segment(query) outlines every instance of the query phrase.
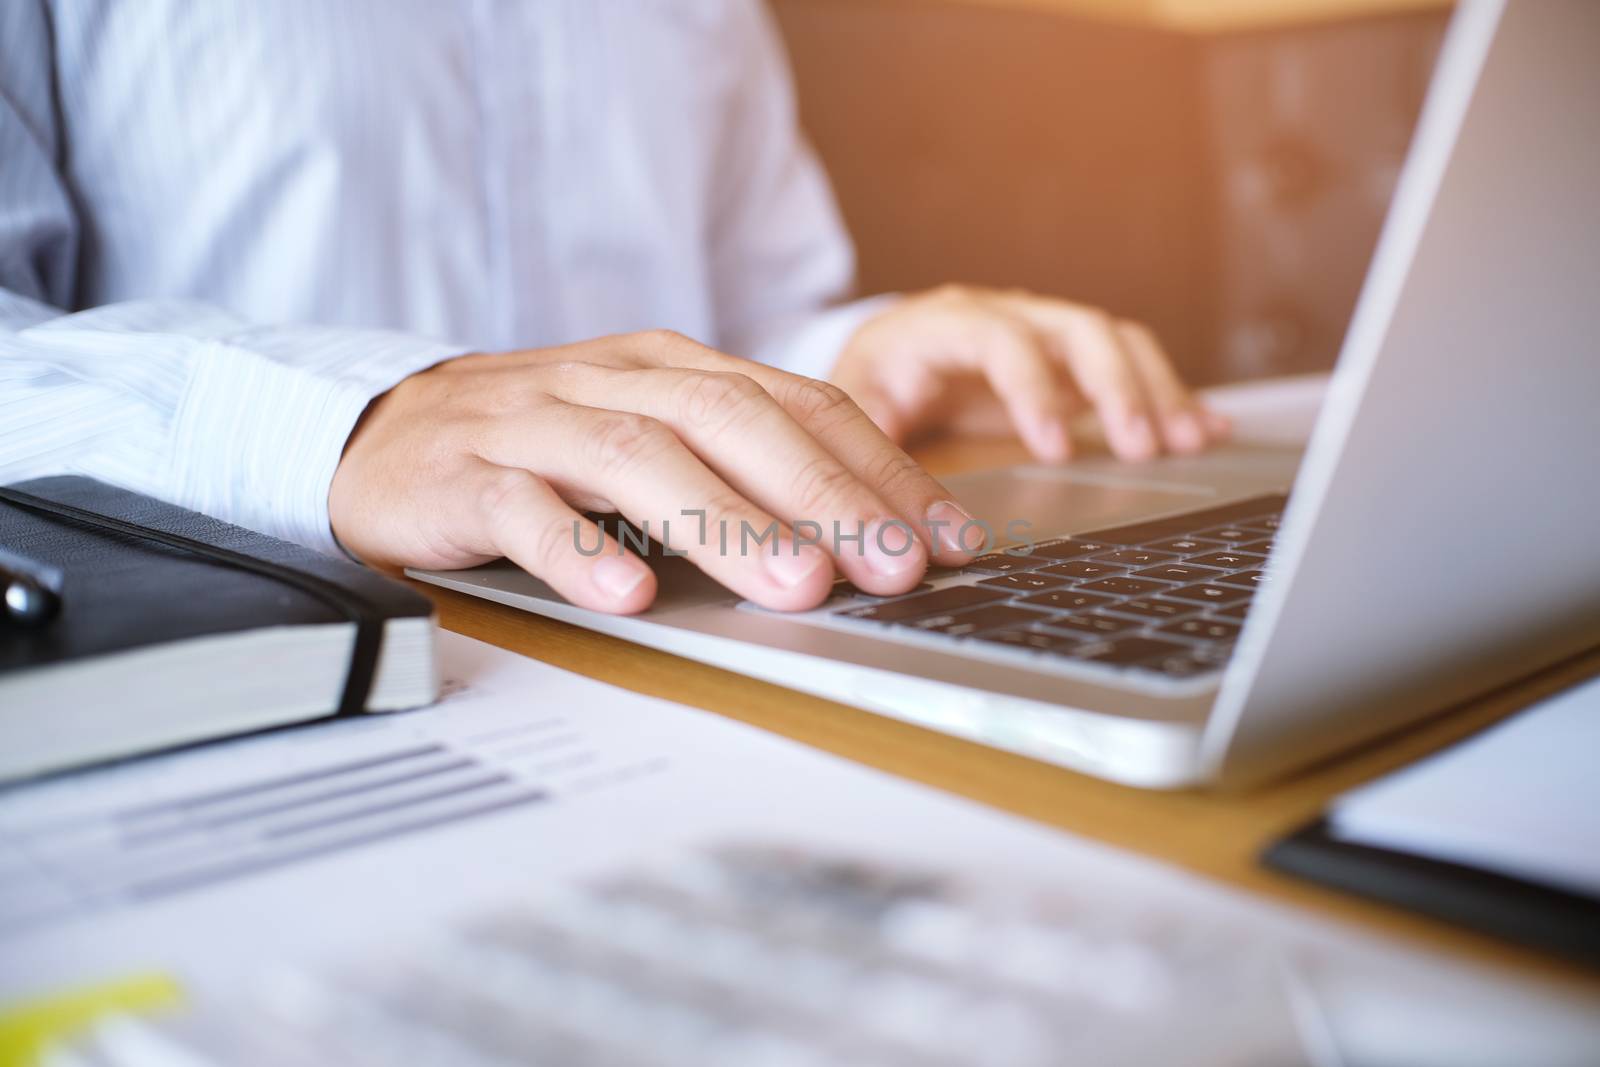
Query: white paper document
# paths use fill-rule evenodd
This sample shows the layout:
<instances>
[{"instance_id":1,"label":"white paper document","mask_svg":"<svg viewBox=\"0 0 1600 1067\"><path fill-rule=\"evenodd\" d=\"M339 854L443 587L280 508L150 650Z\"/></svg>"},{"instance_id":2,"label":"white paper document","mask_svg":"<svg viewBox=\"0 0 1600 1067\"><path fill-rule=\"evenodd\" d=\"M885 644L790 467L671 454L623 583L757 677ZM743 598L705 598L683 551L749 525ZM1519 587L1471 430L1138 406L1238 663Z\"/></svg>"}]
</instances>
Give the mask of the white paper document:
<instances>
[{"instance_id":1,"label":"white paper document","mask_svg":"<svg viewBox=\"0 0 1600 1067\"><path fill-rule=\"evenodd\" d=\"M1280 1040L1289 1013L1307 1063L1365 1062L1365 1054L1404 1052L1404 1063L1584 1062L1573 1050L1600 1047L1594 1002L1521 979L1478 971L1289 912L1178 871L817 752L722 717L619 690L453 634L440 635L448 695L433 709L293 729L0 790L0 1026L8 1005L151 971L173 977L196 1007L249 1004L265 973L374 973L441 1012L463 988L439 976L501 966L533 983L510 1015L473 1024L531 1028L536 1001L560 1019L644 1017L613 1005L615 967L554 977L498 950L495 944L570 944L576 928L650 947L695 972L661 981L711 983L747 972L751 999L776 964L733 935L757 907L775 916L789 938L822 937L804 918L819 906L870 918L877 941L854 970L810 946L785 956L822 996L842 997L872 1028L897 1027L906 1041L983 1036L970 1011L1013 1009L990 1002L929 1009L959 984L986 975L1013 988L1070 988L1143 1018L1130 1033L1163 1034L1149 1005L1160 1023L1243 1009L1240 1042ZM661 917L709 867L744 870L736 900L720 890L696 899L701 932L682 944L684 925ZM1226 946L1201 983L1163 966L1144 944L1195 946L1208 941ZM903 952L921 953L920 977L887 966ZM662 1030L687 1041L700 1032L675 1015ZM321 1043L357 1029L353 1007ZM640 905L596 913L596 900ZM848 1030L845 1015L812 1034ZM476 937L479 956L450 955ZM738 1062L812 1062L773 1055ZM1196 1044L1182 1061L1207 1063ZM298 1020L316 1034L325 1017ZM241 1047L229 1062L254 1063Z\"/></svg>"},{"instance_id":2,"label":"white paper document","mask_svg":"<svg viewBox=\"0 0 1600 1067\"><path fill-rule=\"evenodd\" d=\"M1600 898L1600 678L1562 692L1434 756L1343 796L1333 808L1328 822L1332 834L1341 839L1473 867Z\"/></svg>"}]
</instances>

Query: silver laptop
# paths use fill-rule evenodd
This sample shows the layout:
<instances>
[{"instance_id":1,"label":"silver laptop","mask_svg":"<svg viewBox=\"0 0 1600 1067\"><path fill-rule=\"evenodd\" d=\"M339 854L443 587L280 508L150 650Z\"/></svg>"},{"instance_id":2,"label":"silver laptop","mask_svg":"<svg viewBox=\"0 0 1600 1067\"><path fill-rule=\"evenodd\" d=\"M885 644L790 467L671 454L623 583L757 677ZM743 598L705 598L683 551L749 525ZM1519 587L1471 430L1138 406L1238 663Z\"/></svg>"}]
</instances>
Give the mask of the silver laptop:
<instances>
[{"instance_id":1,"label":"silver laptop","mask_svg":"<svg viewBox=\"0 0 1600 1067\"><path fill-rule=\"evenodd\" d=\"M960 500L996 529L1023 519L1030 542L957 571L934 572L921 590L887 600L842 593L812 612L782 615L742 603L681 560L661 561L660 599L649 613L627 619L577 609L506 561L467 571L414 573L437 584L1106 778L1150 788L1261 780L1389 731L1600 643L1600 4L1589 0L1484 0L1459 6L1320 418L1305 453L1239 447L1136 465L1097 461L1004 469L947 481Z\"/></svg>"}]
</instances>

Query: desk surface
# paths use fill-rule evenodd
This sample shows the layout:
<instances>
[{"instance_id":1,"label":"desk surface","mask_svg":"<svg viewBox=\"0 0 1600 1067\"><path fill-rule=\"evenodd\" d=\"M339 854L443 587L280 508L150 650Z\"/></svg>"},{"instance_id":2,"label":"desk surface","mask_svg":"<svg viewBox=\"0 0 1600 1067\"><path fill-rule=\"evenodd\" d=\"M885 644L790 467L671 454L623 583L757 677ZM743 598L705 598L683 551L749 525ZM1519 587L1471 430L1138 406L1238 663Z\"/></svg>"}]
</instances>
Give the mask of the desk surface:
<instances>
[{"instance_id":1,"label":"desk surface","mask_svg":"<svg viewBox=\"0 0 1600 1067\"><path fill-rule=\"evenodd\" d=\"M1271 898L1358 924L1376 933L1600 993L1600 976L1469 931L1290 879L1258 867L1256 857L1269 842L1314 817L1339 792L1445 745L1537 698L1600 669L1600 652L1561 665L1537 677L1283 782L1241 796L1199 792L1157 793L1124 787L528 614L475 598L420 584L416 587L436 601L444 627L625 688L713 711L853 760L1049 825L1152 856ZM936 443L918 455L936 474L989 468L1022 460L1021 451L1007 442Z\"/></svg>"}]
</instances>

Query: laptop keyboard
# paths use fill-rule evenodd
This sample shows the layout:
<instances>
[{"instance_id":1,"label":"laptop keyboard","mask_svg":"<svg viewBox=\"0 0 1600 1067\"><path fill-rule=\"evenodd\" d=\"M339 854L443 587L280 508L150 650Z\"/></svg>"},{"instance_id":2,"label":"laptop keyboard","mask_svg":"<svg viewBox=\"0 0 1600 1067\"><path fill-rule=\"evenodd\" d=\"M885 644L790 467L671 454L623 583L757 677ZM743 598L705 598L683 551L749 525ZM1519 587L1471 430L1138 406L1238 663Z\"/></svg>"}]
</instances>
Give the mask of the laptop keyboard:
<instances>
[{"instance_id":1,"label":"laptop keyboard","mask_svg":"<svg viewBox=\"0 0 1600 1067\"><path fill-rule=\"evenodd\" d=\"M868 598L852 590L853 604L829 611L837 619L879 624L891 632L928 634L1080 662L1183 678L1220 669L1231 653L1255 591L1270 578L1268 559L1287 496L1273 493L1213 508L1026 545L983 556L955 572L957 580L892 598Z\"/></svg>"}]
</instances>

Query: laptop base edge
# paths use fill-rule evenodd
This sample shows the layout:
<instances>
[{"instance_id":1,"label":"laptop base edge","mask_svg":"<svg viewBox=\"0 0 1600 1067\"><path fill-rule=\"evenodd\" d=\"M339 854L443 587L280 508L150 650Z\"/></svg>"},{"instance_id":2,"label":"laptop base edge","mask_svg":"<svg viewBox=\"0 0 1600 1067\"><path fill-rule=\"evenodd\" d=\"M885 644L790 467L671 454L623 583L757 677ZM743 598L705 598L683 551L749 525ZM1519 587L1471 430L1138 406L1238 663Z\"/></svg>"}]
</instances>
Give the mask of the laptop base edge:
<instances>
[{"instance_id":1,"label":"laptop base edge","mask_svg":"<svg viewBox=\"0 0 1600 1067\"><path fill-rule=\"evenodd\" d=\"M1148 789L1184 789L1204 784L1200 754L1201 722L1133 718L973 689L905 674L701 633L636 617L608 615L471 581L461 572L406 571L414 579L560 621L963 739L1121 784Z\"/></svg>"}]
</instances>

